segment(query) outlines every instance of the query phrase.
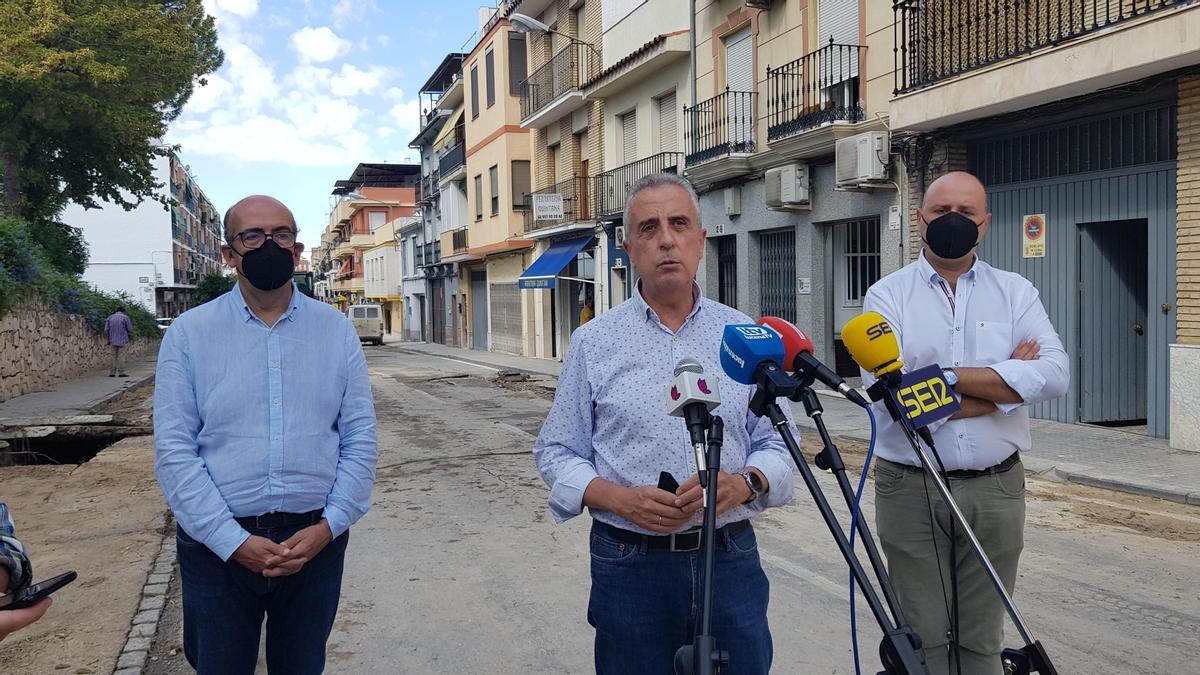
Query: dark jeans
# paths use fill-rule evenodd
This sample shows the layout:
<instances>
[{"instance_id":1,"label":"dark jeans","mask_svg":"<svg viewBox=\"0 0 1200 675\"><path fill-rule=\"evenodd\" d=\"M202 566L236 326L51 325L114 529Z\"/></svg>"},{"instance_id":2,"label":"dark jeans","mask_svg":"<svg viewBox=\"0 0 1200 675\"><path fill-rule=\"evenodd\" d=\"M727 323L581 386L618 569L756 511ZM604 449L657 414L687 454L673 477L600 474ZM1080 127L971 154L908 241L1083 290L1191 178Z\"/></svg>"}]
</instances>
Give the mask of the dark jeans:
<instances>
[{"instance_id":1,"label":"dark jeans","mask_svg":"<svg viewBox=\"0 0 1200 675\"><path fill-rule=\"evenodd\" d=\"M181 573L184 616L184 649L186 658L199 675L250 675L255 671L264 614L267 620L266 656L269 672L293 675L318 674L324 671L327 641L337 612L348 532L336 538L294 575L269 579L253 572L231 559L225 563L208 548L191 537L181 528L177 528L177 554ZM251 533L280 543L307 525L297 525L283 528L246 528Z\"/></svg>"},{"instance_id":2,"label":"dark jeans","mask_svg":"<svg viewBox=\"0 0 1200 675\"><path fill-rule=\"evenodd\" d=\"M702 613L703 551L676 553L613 540L594 524L590 536L592 585L587 620L595 629L595 667L598 674L629 675L668 675L673 672L674 654L681 645L691 644ZM714 578L713 632L718 648L729 651L730 665L726 672L742 675L767 674L771 666L773 650L767 619L769 585L760 563L754 531L748 527L731 537L720 536L717 543Z\"/></svg>"}]
</instances>

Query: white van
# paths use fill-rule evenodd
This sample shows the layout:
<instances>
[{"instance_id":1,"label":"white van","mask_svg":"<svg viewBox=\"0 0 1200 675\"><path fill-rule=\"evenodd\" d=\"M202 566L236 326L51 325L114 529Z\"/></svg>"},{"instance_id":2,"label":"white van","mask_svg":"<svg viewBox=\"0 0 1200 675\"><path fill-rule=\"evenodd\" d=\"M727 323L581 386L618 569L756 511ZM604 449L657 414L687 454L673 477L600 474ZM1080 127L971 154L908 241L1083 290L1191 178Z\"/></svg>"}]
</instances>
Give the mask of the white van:
<instances>
[{"instance_id":1,"label":"white van","mask_svg":"<svg viewBox=\"0 0 1200 675\"><path fill-rule=\"evenodd\" d=\"M347 310L347 315L353 325L360 340L371 342L377 345L383 345L384 324L381 305L364 304L350 306Z\"/></svg>"}]
</instances>

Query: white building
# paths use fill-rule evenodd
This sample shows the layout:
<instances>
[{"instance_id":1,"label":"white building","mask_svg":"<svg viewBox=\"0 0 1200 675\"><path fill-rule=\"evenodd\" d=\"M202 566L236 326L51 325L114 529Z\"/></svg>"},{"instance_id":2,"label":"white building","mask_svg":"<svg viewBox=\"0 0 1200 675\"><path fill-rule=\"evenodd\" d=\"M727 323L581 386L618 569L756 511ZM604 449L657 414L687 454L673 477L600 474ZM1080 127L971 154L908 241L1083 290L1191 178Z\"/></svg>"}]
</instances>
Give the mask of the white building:
<instances>
[{"instance_id":1,"label":"white building","mask_svg":"<svg viewBox=\"0 0 1200 675\"><path fill-rule=\"evenodd\" d=\"M104 292L123 293L159 317L174 317L189 308L192 290L204 275L220 270L221 215L200 190L185 166L175 157L155 159L155 179L162 184L161 196L174 198L176 206L168 207L148 198L130 212L113 203L105 203L99 208L86 210L75 204L69 204L60 217L67 224L81 229L89 249L89 262L82 279Z\"/></svg>"}]
</instances>

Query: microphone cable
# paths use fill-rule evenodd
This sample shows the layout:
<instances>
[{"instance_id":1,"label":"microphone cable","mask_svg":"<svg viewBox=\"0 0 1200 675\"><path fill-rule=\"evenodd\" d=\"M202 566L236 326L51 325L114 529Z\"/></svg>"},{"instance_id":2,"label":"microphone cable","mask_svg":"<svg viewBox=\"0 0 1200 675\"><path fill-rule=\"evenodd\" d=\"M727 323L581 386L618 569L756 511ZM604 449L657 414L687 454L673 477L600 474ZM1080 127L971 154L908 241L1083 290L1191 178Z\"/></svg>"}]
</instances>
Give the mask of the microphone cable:
<instances>
[{"instance_id":1,"label":"microphone cable","mask_svg":"<svg viewBox=\"0 0 1200 675\"><path fill-rule=\"evenodd\" d=\"M851 553L854 554L854 549L857 523L860 516L860 504L873 456L876 440L876 420L872 406L867 406L865 409L869 417L871 430L868 450L860 477L853 505L849 540ZM855 581L853 571L850 572L850 624L855 671L856 675L861 675L859 651L857 636L855 601Z\"/></svg>"}]
</instances>

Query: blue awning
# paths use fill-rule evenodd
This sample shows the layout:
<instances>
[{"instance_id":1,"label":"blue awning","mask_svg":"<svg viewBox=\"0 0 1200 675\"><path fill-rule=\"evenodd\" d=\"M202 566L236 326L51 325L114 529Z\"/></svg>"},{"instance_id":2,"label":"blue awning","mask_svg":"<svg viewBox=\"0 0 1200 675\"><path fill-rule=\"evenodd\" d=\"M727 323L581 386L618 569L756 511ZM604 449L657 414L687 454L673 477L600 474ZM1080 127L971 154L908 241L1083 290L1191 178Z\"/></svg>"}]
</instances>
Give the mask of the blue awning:
<instances>
[{"instance_id":1,"label":"blue awning","mask_svg":"<svg viewBox=\"0 0 1200 675\"><path fill-rule=\"evenodd\" d=\"M594 236L588 235L578 238L554 242L545 252L526 269L519 279L519 287L523 289L546 289L555 288L557 277L577 254L593 242Z\"/></svg>"}]
</instances>

